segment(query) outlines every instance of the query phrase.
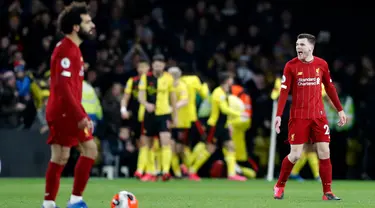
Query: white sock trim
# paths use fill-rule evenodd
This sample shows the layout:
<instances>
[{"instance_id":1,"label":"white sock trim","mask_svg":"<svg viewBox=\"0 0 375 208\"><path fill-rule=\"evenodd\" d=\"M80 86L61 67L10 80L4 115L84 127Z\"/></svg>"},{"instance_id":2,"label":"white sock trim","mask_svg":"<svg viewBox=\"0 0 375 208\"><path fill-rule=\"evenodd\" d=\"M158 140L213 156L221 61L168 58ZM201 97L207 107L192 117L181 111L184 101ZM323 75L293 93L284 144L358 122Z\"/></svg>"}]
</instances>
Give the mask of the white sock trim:
<instances>
[{"instance_id":1,"label":"white sock trim","mask_svg":"<svg viewBox=\"0 0 375 208\"><path fill-rule=\"evenodd\" d=\"M80 196L71 195L70 199L70 203L73 204L77 203L83 200L83 198L84 197Z\"/></svg>"},{"instance_id":2,"label":"white sock trim","mask_svg":"<svg viewBox=\"0 0 375 208\"><path fill-rule=\"evenodd\" d=\"M44 200L43 203L43 207L46 208L55 208L56 206L55 202L51 200Z\"/></svg>"}]
</instances>

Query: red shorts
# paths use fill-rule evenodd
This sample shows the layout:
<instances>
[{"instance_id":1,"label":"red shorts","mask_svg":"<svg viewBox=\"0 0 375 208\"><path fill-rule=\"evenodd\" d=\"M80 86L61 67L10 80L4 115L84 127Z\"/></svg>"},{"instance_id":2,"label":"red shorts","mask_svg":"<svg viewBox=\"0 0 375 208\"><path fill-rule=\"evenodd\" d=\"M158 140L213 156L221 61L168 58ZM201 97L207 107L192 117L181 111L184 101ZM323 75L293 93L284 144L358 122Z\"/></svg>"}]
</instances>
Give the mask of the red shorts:
<instances>
[{"instance_id":1,"label":"red shorts","mask_svg":"<svg viewBox=\"0 0 375 208\"><path fill-rule=\"evenodd\" d=\"M47 144L58 144L67 147L71 147L76 146L80 143L82 143L93 139L92 132L88 128L83 130L78 128L78 124L74 122L70 122L61 120L62 121L50 122L48 123L49 129L49 134L47 142Z\"/></svg>"},{"instance_id":2,"label":"red shorts","mask_svg":"<svg viewBox=\"0 0 375 208\"><path fill-rule=\"evenodd\" d=\"M310 141L314 143L319 142L330 142L330 130L328 125L328 121L326 117L310 119L305 119L293 118L289 120L288 129L288 142L291 144L303 144Z\"/></svg>"}]
</instances>

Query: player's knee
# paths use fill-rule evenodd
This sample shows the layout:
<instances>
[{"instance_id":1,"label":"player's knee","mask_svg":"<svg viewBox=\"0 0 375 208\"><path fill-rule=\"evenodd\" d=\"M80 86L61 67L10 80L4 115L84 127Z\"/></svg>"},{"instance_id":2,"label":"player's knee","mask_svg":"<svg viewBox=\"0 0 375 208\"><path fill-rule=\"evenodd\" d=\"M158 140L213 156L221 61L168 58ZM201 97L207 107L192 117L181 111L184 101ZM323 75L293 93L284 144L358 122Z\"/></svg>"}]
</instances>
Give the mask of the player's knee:
<instances>
[{"instance_id":1,"label":"player's knee","mask_svg":"<svg viewBox=\"0 0 375 208\"><path fill-rule=\"evenodd\" d=\"M171 145L171 136L169 132L161 132L160 135L160 142L161 146L164 146Z\"/></svg>"},{"instance_id":2,"label":"player's knee","mask_svg":"<svg viewBox=\"0 0 375 208\"><path fill-rule=\"evenodd\" d=\"M51 161L60 165L64 165L67 164L68 161L70 156L70 152L62 152L59 154L52 154L51 159Z\"/></svg>"},{"instance_id":3,"label":"player's knee","mask_svg":"<svg viewBox=\"0 0 375 208\"><path fill-rule=\"evenodd\" d=\"M63 147L59 145L52 145L51 148L51 161L58 164L63 165L64 165L68 162L70 155L70 148L66 147Z\"/></svg>"},{"instance_id":4,"label":"player's knee","mask_svg":"<svg viewBox=\"0 0 375 208\"><path fill-rule=\"evenodd\" d=\"M297 162L300 158L304 149L303 145L291 145L291 147L290 154L288 156L289 160L293 163Z\"/></svg>"},{"instance_id":5,"label":"player's knee","mask_svg":"<svg viewBox=\"0 0 375 208\"><path fill-rule=\"evenodd\" d=\"M60 163L59 164L63 165L67 164L68 161L70 157L70 153L66 154L62 154L59 159Z\"/></svg>"},{"instance_id":6,"label":"player's knee","mask_svg":"<svg viewBox=\"0 0 375 208\"><path fill-rule=\"evenodd\" d=\"M295 163L300 159L301 155L295 154L290 153L288 156L288 159L291 161L289 162Z\"/></svg>"},{"instance_id":7,"label":"player's knee","mask_svg":"<svg viewBox=\"0 0 375 208\"><path fill-rule=\"evenodd\" d=\"M227 141L225 144L226 147L229 152L234 152L235 150L234 144L233 141Z\"/></svg>"},{"instance_id":8,"label":"player's knee","mask_svg":"<svg viewBox=\"0 0 375 208\"><path fill-rule=\"evenodd\" d=\"M93 140L88 142L87 142L82 145L81 146L82 150L81 155L94 159L98 156L98 149L96 144Z\"/></svg>"},{"instance_id":9,"label":"player's knee","mask_svg":"<svg viewBox=\"0 0 375 208\"><path fill-rule=\"evenodd\" d=\"M330 158L330 150L328 145L321 145L317 146L317 152L319 159L326 159Z\"/></svg>"},{"instance_id":10,"label":"player's knee","mask_svg":"<svg viewBox=\"0 0 375 208\"><path fill-rule=\"evenodd\" d=\"M212 154L216 151L216 145L210 143L206 145L207 151Z\"/></svg>"},{"instance_id":11,"label":"player's knee","mask_svg":"<svg viewBox=\"0 0 375 208\"><path fill-rule=\"evenodd\" d=\"M181 154L183 153L183 145L179 143L176 143L175 149L176 147L176 153Z\"/></svg>"},{"instance_id":12,"label":"player's knee","mask_svg":"<svg viewBox=\"0 0 375 208\"><path fill-rule=\"evenodd\" d=\"M302 151L291 151L289 155L288 156L289 160L293 163L297 162L300 158L302 154Z\"/></svg>"}]
</instances>

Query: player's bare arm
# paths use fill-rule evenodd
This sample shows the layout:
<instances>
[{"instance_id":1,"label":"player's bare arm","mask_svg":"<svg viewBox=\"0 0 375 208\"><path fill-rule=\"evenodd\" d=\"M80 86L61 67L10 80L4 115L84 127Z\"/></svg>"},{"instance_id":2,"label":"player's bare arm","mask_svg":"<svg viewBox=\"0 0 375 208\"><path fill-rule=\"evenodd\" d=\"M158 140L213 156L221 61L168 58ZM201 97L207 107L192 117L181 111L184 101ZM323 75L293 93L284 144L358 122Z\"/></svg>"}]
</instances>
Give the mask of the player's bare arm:
<instances>
[{"instance_id":1,"label":"player's bare arm","mask_svg":"<svg viewBox=\"0 0 375 208\"><path fill-rule=\"evenodd\" d=\"M155 111L155 105L148 102L147 101L146 93L147 87L147 79L145 74L143 74L140 79L140 81L138 87L139 92L138 95L138 100L140 104L145 106L146 111L150 113Z\"/></svg>"},{"instance_id":2,"label":"player's bare arm","mask_svg":"<svg viewBox=\"0 0 375 208\"><path fill-rule=\"evenodd\" d=\"M176 126L177 124L177 98L176 93L174 90L170 92L170 97L172 110L172 114L173 126Z\"/></svg>"},{"instance_id":3,"label":"player's bare arm","mask_svg":"<svg viewBox=\"0 0 375 208\"><path fill-rule=\"evenodd\" d=\"M120 102L121 107L120 109L121 115L123 119L128 119L129 117L130 116L128 110L127 112L127 107L130 99L131 97L131 92L133 85L133 79L131 78L129 78L126 84L125 91L124 89L124 94L121 100L121 104Z\"/></svg>"},{"instance_id":4,"label":"player's bare arm","mask_svg":"<svg viewBox=\"0 0 375 208\"><path fill-rule=\"evenodd\" d=\"M139 92L138 96L138 100L140 104L144 105L147 111L148 112L150 113L154 111L155 109L155 105L147 102L146 95L146 91L140 89Z\"/></svg>"},{"instance_id":5,"label":"player's bare arm","mask_svg":"<svg viewBox=\"0 0 375 208\"><path fill-rule=\"evenodd\" d=\"M120 108L121 115L123 119L127 119L129 118L129 114L127 110L127 106L129 101L131 97L131 95L125 92L121 100L121 110Z\"/></svg>"},{"instance_id":6,"label":"player's bare arm","mask_svg":"<svg viewBox=\"0 0 375 208\"><path fill-rule=\"evenodd\" d=\"M176 103L176 109L179 109L187 105L188 103L188 99L184 99L179 101ZM184 93L186 93L185 91Z\"/></svg>"}]
</instances>

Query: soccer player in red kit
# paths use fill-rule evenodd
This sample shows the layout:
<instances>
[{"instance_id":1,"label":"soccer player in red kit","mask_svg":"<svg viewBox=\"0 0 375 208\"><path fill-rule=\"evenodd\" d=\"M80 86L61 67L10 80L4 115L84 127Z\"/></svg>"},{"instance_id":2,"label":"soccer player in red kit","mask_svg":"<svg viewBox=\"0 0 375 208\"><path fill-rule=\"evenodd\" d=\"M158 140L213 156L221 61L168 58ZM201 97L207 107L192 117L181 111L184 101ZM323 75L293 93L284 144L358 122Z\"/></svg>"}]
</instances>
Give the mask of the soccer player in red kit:
<instances>
[{"instance_id":1,"label":"soccer player in red kit","mask_svg":"<svg viewBox=\"0 0 375 208\"><path fill-rule=\"evenodd\" d=\"M66 36L56 45L51 58L51 74L50 95L47 106L46 117L50 131L47 142L51 147L51 158L47 168L45 192L43 208L56 208L55 200L58 192L61 174L69 158L71 147L79 145L81 154L77 162L74 173L74 183L71 197L67 208L80 207L87 207L82 198L82 194L88 181L90 175L91 169L97 155L97 147L92 136L92 125L84 109L81 104L82 94L82 86L84 75L84 64L81 52L79 46L84 40L93 36L95 26L89 15L87 5L84 3L73 2L70 6L66 7L59 17L58 21L61 30Z\"/></svg>"},{"instance_id":2,"label":"soccer player in red kit","mask_svg":"<svg viewBox=\"0 0 375 208\"><path fill-rule=\"evenodd\" d=\"M297 57L286 63L283 74L280 94L275 122L276 132L280 133L281 118L289 92L291 91L292 95L292 102L288 127L288 139L291 149L290 153L282 160L281 172L277 183L274 187L274 199L283 199L285 185L294 165L300 157L303 151L303 144L310 141L316 144L319 161L319 170L323 187L323 200L341 200L331 192L332 174L332 170L329 145L330 139L330 133L322 99L322 83L328 95L338 112L340 119L337 125L341 126L345 124L347 119L340 102L335 88L332 82L327 62L319 57L313 56L313 52L316 40L314 36L309 34L300 34L297 38L296 47Z\"/></svg>"}]
</instances>

